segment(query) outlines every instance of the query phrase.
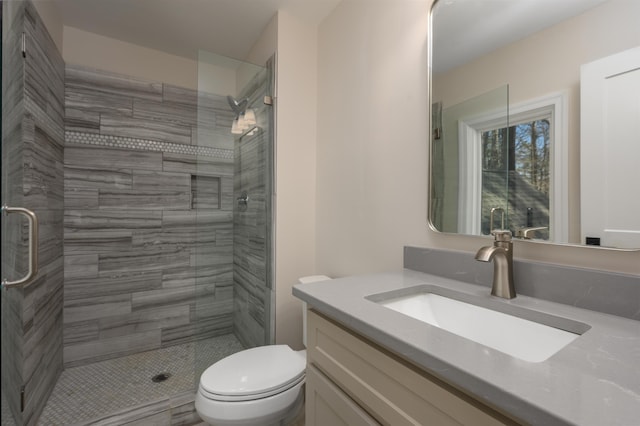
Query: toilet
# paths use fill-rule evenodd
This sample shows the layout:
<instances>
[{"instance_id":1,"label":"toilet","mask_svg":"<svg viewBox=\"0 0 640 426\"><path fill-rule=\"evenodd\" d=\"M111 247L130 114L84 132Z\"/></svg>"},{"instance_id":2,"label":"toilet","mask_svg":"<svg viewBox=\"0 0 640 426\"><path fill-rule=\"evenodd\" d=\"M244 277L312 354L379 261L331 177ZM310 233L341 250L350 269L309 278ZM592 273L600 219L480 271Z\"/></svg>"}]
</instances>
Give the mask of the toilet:
<instances>
[{"instance_id":1,"label":"toilet","mask_svg":"<svg viewBox=\"0 0 640 426\"><path fill-rule=\"evenodd\" d=\"M195 408L202 420L214 426L253 426L282 425L297 416L304 403L303 385L305 380L306 350L295 351L286 345L269 345L244 350L231 355L215 363L206 369L201 377L195 401ZM299 278L299 284L329 280L324 274ZM303 341L306 347L306 303L303 307Z\"/></svg>"}]
</instances>

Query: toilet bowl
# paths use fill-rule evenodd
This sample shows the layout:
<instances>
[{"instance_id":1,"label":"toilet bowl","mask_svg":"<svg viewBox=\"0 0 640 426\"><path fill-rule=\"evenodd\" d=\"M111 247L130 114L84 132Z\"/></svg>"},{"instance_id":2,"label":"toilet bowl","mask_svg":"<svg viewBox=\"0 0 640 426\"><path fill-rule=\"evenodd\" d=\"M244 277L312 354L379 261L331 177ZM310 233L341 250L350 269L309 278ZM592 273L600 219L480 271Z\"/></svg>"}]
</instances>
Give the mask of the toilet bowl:
<instances>
[{"instance_id":1,"label":"toilet bowl","mask_svg":"<svg viewBox=\"0 0 640 426\"><path fill-rule=\"evenodd\" d=\"M215 363L205 370L201 377L195 401L195 408L202 420L214 426L261 426L286 424L288 419L293 419L302 408L304 401L303 387L305 378L306 350L296 351L285 345L268 345L244 350L229 356ZM329 280L327 276L300 277L299 283ZM303 341L306 346L306 329L303 334ZM303 311L303 318L306 319L306 306Z\"/></svg>"}]
</instances>

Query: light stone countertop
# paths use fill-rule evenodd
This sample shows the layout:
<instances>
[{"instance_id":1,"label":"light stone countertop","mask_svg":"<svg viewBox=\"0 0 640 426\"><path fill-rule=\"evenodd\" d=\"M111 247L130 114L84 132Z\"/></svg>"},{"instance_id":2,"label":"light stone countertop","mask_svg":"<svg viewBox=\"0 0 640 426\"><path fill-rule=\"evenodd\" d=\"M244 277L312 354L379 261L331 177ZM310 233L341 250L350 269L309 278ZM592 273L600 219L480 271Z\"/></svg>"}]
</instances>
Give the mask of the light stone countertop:
<instances>
[{"instance_id":1,"label":"light stone countertop","mask_svg":"<svg viewBox=\"0 0 640 426\"><path fill-rule=\"evenodd\" d=\"M510 301L489 296L489 288L406 269L402 272L351 277L294 286L293 294L324 314L409 361L483 401L513 415L527 423L539 425L559 425L602 426L615 425L640 426L640 322L633 320L520 295ZM545 361L536 363L521 360L381 306L365 298L372 295L426 284L446 288L488 304L505 303L506 309L523 308L584 323L591 327L588 331Z\"/></svg>"}]
</instances>

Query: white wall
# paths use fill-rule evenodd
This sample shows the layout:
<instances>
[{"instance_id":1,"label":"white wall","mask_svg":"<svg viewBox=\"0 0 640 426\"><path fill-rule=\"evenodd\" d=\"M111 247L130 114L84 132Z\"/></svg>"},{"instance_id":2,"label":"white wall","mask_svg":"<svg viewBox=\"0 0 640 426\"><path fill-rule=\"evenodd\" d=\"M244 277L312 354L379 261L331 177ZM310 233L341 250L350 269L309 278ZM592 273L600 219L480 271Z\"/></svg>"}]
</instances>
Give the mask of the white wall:
<instances>
[{"instance_id":1,"label":"white wall","mask_svg":"<svg viewBox=\"0 0 640 426\"><path fill-rule=\"evenodd\" d=\"M316 272L340 276L402 268L402 245L412 245L474 251L490 242L486 238L443 235L429 230L427 224L427 112L426 53L427 13L431 0L384 0L372 1L344 0L320 26L318 36L318 111L316 257ZM516 258L638 274L639 252L619 252L583 247L556 246L516 241L514 253Z\"/></svg>"},{"instance_id":2,"label":"white wall","mask_svg":"<svg viewBox=\"0 0 640 426\"><path fill-rule=\"evenodd\" d=\"M275 227L276 245L276 342L289 344L297 348L301 347L302 326L301 319L301 302L291 295L292 286L297 283L298 277L315 273L316 171L316 101L318 97L316 78L317 74L317 27L302 21L285 12L278 12L277 53L277 94L276 99L277 113L276 136L276 223Z\"/></svg>"}]
</instances>

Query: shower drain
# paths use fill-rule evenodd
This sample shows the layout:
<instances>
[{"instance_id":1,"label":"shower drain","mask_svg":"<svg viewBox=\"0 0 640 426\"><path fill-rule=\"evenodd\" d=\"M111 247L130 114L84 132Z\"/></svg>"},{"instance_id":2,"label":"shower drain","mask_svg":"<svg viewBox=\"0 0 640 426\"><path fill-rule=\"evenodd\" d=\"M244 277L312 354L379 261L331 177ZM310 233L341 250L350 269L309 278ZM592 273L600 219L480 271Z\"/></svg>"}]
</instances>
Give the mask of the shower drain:
<instances>
[{"instance_id":1,"label":"shower drain","mask_svg":"<svg viewBox=\"0 0 640 426\"><path fill-rule=\"evenodd\" d=\"M170 378L172 374L164 372L166 373L160 373L154 376L153 376L151 380L156 383L163 382Z\"/></svg>"}]
</instances>

